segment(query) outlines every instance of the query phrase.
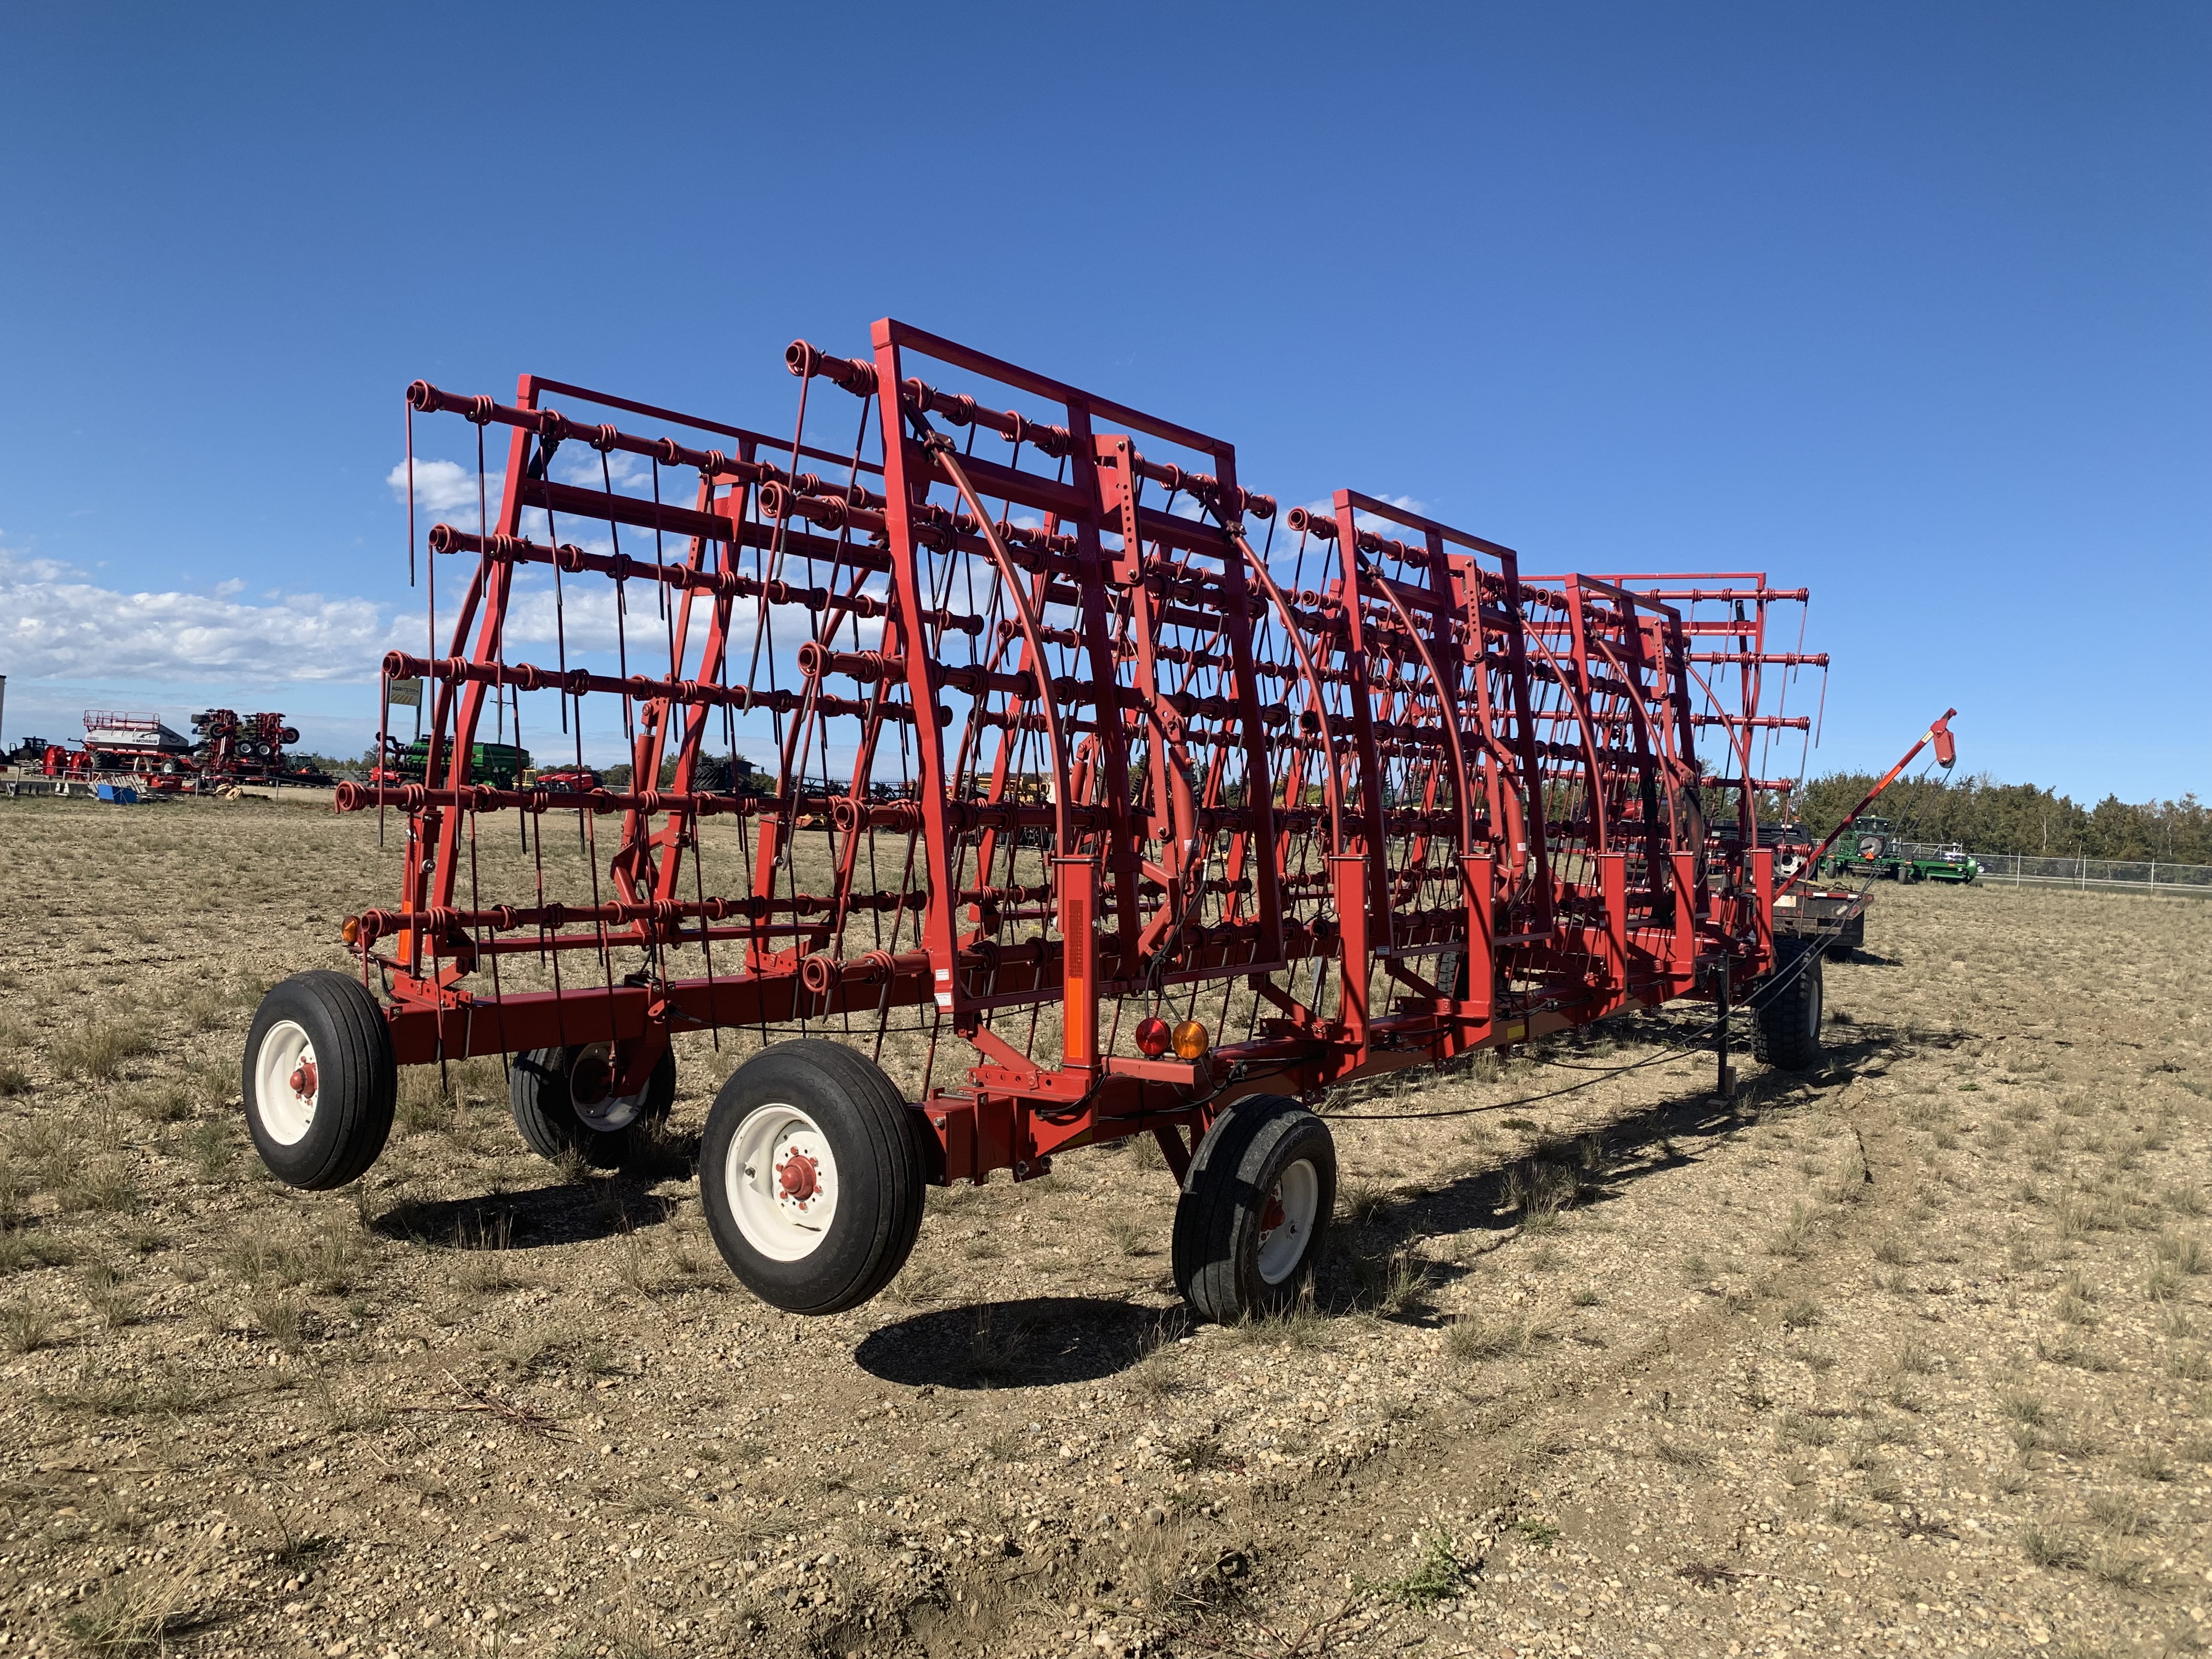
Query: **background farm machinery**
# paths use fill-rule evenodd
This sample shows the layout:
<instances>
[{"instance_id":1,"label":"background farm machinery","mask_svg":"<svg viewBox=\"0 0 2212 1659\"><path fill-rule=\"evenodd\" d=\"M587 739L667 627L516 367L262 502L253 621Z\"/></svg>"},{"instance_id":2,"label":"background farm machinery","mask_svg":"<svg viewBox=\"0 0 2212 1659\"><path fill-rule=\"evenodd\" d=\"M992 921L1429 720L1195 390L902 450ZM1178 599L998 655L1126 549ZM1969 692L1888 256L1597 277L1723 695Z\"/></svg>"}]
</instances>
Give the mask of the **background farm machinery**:
<instances>
[{"instance_id":1,"label":"background farm machinery","mask_svg":"<svg viewBox=\"0 0 2212 1659\"><path fill-rule=\"evenodd\" d=\"M1948 709L1864 795L1852 812L1816 846L1802 825L1793 821L1760 826L1761 836L1771 836L1776 845L1776 871L1783 878L1774 902L1773 925L1778 937L1789 939L1796 948L1842 957L1865 946L1867 915L1881 854L1895 844L1887 822L1864 811L1887 791L1924 748L1933 745L1935 762L1948 772L1956 763L1955 739L1948 725L1957 711ZM1951 848L1966 869L1958 879L1971 880L1978 869L1960 849Z\"/></svg>"},{"instance_id":2,"label":"background farm machinery","mask_svg":"<svg viewBox=\"0 0 2212 1659\"><path fill-rule=\"evenodd\" d=\"M1041 1176L1063 1152L1150 1135L1180 1181L1174 1273L1198 1312L1223 1319L1282 1304L1303 1283L1332 1210L1335 1164L1328 1124L1307 1105L1336 1084L1499 1048L1669 1000L1752 1000L1768 1057L1802 1068L1819 1054L1820 952L1777 937L1775 848L1757 822L1767 745L1810 724L1766 700L1808 657L1770 646L1773 613L1807 599L1756 574L1529 575L1513 550L1351 488L1289 512L1243 485L1231 444L887 319L860 359L793 344L798 422L782 438L527 375L511 402L410 386L410 422L440 414L506 439L504 490L471 527L437 524L409 551L427 559L428 650L387 658L386 678L425 684L422 777L341 786L338 810L398 816L409 853L397 903L345 920L354 972L301 974L272 989L247 1039L244 1093L262 1157L295 1186L351 1182L382 1148L398 1065L507 1055L515 1121L538 1150L608 1162L670 1106L675 1033L750 1031L764 1046L730 1076L708 1115L698 1164L707 1218L732 1269L779 1307L828 1313L874 1295L911 1249L927 1183ZM580 736L587 704L629 742L631 784L559 791L482 776L452 757L521 736L527 697L532 732ZM551 662L513 658L507 618L526 592L568 614L612 585L615 650L580 663L557 628ZM499 830L530 860L531 891L483 892L478 837ZM780 757L764 790L708 774L744 726ZM576 823L575 890L550 890L547 817Z\"/></svg>"},{"instance_id":3,"label":"background farm machinery","mask_svg":"<svg viewBox=\"0 0 2212 1659\"><path fill-rule=\"evenodd\" d=\"M1887 878L1904 884L1929 880L1961 885L1976 880L1982 867L1958 843L1938 847L1931 852L1909 852L1905 838L1886 817L1863 813L1853 818L1823 866L1830 873L1851 873L1868 878Z\"/></svg>"},{"instance_id":4,"label":"background farm machinery","mask_svg":"<svg viewBox=\"0 0 2212 1659\"><path fill-rule=\"evenodd\" d=\"M1867 913L1872 898L1870 884L1854 885L1845 877L1855 872L1834 871L1826 860L1813 869L1814 839L1801 823L1788 821L1759 826L1762 836L1772 835L1777 876L1783 879L1802 877L1775 899L1772 923L1777 935L1819 947L1830 957L1844 957L1864 945Z\"/></svg>"},{"instance_id":5,"label":"background farm machinery","mask_svg":"<svg viewBox=\"0 0 2212 1659\"><path fill-rule=\"evenodd\" d=\"M479 742L471 744L467 782L513 789L531 764L530 752L514 744ZM408 744L386 734L379 739L385 759L371 771L370 783L418 783L426 778L432 752L431 739L419 738ZM441 751L441 761L450 761L451 748Z\"/></svg>"},{"instance_id":6,"label":"background farm machinery","mask_svg":"<svg viewBox=\"0 0 2212 1659\"><path fill-rule=\"evenodd\" d=\"M15 764L52 777L91 780L124 779L153 793L195 793L240 785L278 782L329 785L336 781L313 769L295 764L283 751L301 737L279 712L240 715L228 709L210 709L192 716L191 738L166 726L157 713L87 710L83 717L85 736L77 748L34 740L16 751Z\"/></svg>"},{"instance_id":7,"label":"background farm machinery","mask_svg":"<svg viewBox=\"0 0 2212 1659\"><path fill-rule=\"evenodd\" d=\"M284 752L287 747L300 742L299 730L285 724L281 713L258 713L242 715L220 708L194 715L191 723L199 738L202 776L244 782L288 781L329 786L336 781L310 767L295 764Z\"/></svg>"}]
</instances>

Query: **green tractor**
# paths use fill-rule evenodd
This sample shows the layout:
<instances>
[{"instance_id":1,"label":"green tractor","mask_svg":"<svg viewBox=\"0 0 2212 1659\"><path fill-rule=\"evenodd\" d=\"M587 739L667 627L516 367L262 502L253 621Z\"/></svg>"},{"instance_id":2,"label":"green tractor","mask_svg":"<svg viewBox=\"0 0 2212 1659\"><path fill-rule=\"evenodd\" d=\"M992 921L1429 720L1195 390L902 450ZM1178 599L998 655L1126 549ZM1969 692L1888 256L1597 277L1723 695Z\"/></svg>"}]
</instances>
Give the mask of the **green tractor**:
<instances>
[{"instance_id":1,"label":"green tractor","mask_svg":"<svg viewBox=\"0 0 2212 1659\"><path fill-rule=\"evenodd\" d=\"M1957 842L1939 847L1932 855L1907 855L1904 842L1886 817L1864 814L1853 821L1824 864L1833 872L1856 872L1868 877L1891 878L1902 883L1931 880L1957 884L1972 883L1982 869Z\"/></svg>"},{"instance_id":2,"label":"green tractor","mask_svg":"<svg viewBox=\"0 0 2212 1659\"><path fill-rule=\"evenodd\" d=\"M530 765L529 752L517 746L494 743L477 743L473 747L468 781L507 789L515 788L520 776ZM388 755L374 781L421 781L424 777L428 761L428 740L419 738L404 745L396 738L387 738Z\"/></svg>"}]
</instances>

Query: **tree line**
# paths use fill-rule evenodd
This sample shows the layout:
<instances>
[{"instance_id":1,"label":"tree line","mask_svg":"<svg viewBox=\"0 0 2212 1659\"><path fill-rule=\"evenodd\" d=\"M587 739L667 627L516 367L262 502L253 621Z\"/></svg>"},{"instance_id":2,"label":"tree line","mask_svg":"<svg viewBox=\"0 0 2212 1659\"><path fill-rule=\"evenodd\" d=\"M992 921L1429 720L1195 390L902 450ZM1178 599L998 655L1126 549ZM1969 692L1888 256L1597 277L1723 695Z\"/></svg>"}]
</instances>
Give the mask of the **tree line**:
<instances>
[{"instance_id":1,"label":"tree line","mask_svg":"<svg viewBox=\"0 0 2212 1659\"><path fill-rule=\"evenodd\" d=\"M2092 807L2084 807L2067 796L2031 784L2003 784L1984 774L1953 780L1940 777L1901 781L1888 790L1875 808L1909 841L1960 843L1974 852L2212 865L2212 810L2190 793L2178 799L2130 805L2111 794ZM1826 836L1875 781L1874 774L1836 773L1809 781L1797 801L1798 817L1817 836Z\"/></svg>"}]
</instances>

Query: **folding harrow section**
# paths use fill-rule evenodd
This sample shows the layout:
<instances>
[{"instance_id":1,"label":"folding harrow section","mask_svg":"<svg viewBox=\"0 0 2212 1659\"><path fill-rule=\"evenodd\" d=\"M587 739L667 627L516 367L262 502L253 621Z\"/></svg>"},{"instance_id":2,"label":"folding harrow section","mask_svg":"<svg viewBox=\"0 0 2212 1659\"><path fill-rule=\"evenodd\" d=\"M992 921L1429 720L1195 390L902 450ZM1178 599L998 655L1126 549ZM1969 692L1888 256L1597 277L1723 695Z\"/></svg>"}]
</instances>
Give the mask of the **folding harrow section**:
<instances>
[{"instance_id":1,"label":"folding harrow section","mask_svg":"<svg viewBox=\"0 0 2212 1659\"><path fill-rule=\"evenodd\" d=\"M1269 714L1261 708L1249 656L1250 593L1218 521L1178 516L1178 502L1208 515L1273 507L1237 489L1231 447L890 324L878 327L876 363L836 366L807 345L793 348L793 365L875 400L883 415L888 512L867 526L884 539L897 619L935 613L949 596L970 607L969 629L956 638L927 621L879 658L824 659L825 672L901 678L905 696L939 700L939 725L916 742L915 784L933 902L928 924L936 1006L993 1052L999 1011L1060 1000L1073 980L1083 1003L1280 962L1282 928L1271 872L1252 871L1252 836L1268 833L1265 799L1226 812L1266 771ZM906 376L894 413L875 390L924 356L987 377L1030 401L1032 413L1001 412ZM1109 1044L1083 1006L1062 1031L1058 1059L1066 1067L1094 1071ZM1138 443L1156 439L1213 471L1147 458ZM975 434L988 428L1012 447L1004 459L972 453ZM1062 946L1072 937L1083 959L1070 964ZM1025 1042L1016 1070L1037 1060ZM1104 417L1134 433L1100 432Z\"/></svg>"},{"instance_id":2,"label":"folding harrow section","mask_svg":"<svg viewBox=\"0 0 2212 1659\"><path fill-rule=\"evenodd\" d=\"M437 562L448 556L474 566L452 619L448 655L391 654L385 680L418 679L430 685L426 777L422 785L342 787L339 810L404 810L409 850L399 908L368 911L349 925L349 942L385 970L402 1061L510 1052L590 1038L624 1045L626 1078L651 1069L671 1028L784 1021L804 1015L797 974L764 969L798 960L825 900L771 881L753 890L709 893L696 849L705 822L734 818L741 837L773 846L781 822L832 804L793 781L774 799L737 792L732 717L764 712L781 731L808 698L778 683L777 619L824 643L882 622L886 601L866 585L884 560L863 544L763 518L761 496L819 484L809 465L842 471L857 500L872 470L850 458L527 375L512 405L411 386L410 414L447 411L510 434L497 520L485 509L474 532L442 523L429 530L428 630L437 638ZM539 694L535 717L573 736L580 767L586 698L612 699L631 755L632 787L574 792L472 783L466 758L485 740L521 739L525 693ZM477 890L477 817L511 811L522 816L521 845L536 855L530 902L484 906ZM554 662L509 659L510 614L526 574L547 577L527 599L550 602ZM547 893L544 819L574 811L589 895ZM613 674L571 664L570 608L613 637ZM542 401L556 396L684 432L649 437L575 420ZM501 957L528 957L548 969L550 989L505 994L498 979ZM704 973L671 1004L663 957L679 948L696 951ZM563 481L556 459L569 447L592 458ZM483 969L492 975L492 997L460 989L460 980ZM586 951L597 972L563 975L563 956ZM598 820L617 814L611 848L602 853ZM577 590L611 578L613 596Z\"/></svg>"}]
</instances>

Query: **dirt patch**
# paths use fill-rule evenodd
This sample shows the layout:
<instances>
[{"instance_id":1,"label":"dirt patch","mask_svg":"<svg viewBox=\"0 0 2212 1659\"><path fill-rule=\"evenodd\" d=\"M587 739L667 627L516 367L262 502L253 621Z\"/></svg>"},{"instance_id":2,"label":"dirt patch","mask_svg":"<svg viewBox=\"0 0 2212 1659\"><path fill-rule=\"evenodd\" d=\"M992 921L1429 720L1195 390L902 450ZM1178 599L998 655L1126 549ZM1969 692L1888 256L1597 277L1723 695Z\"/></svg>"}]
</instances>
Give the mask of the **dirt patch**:
<instances>
[{"instance_id":1,"label":"dirt patch","mask_svg":"<svg viewBox=\"0 0 2212 1659\"><path fill-rule=\"evenodd\" d=\"M243 801L131 808L0 801L9 961L0 982L0 1625L11 1652L701 1654L2166 1652L2192 1648L2204 1613L2212 1426L2212 1221L2205 1214L2212 908L2181 901L1967 889L1884 890L1859 957L1828 966L1832 1065L1807 1081L1753 1071L1733 1103L1711 1097L1710 1057L1675 1055L1540 1105L1507 1105L1597 1067L1654 1056L1696 1023L1687 1012L1620 1021L1531 1057L1395 1081L1336 1103L1364 1112L1495 1105L1468 1118L1339 1127L1346 1184L1330 1257L1310 1310L1237 1330L1188 1326L1168 1276L1172 1182L1149 1147L1071 1154L1044 1181L933 1193L915 1259L877 1304L823 1322L778 1315L737 1290L705 1235L689 1166L708 1101L749 1042L684 1039L672 1130L629 1170L563 1171L528 1155L507 1121L495 1061L410 1073L392 1147L356 1189L295 1195L261 1176L238 1118L238 1048L260 990L287 971L338 964L337 919L397 888L374 823Z\"/></svg>"}]
</instances>

